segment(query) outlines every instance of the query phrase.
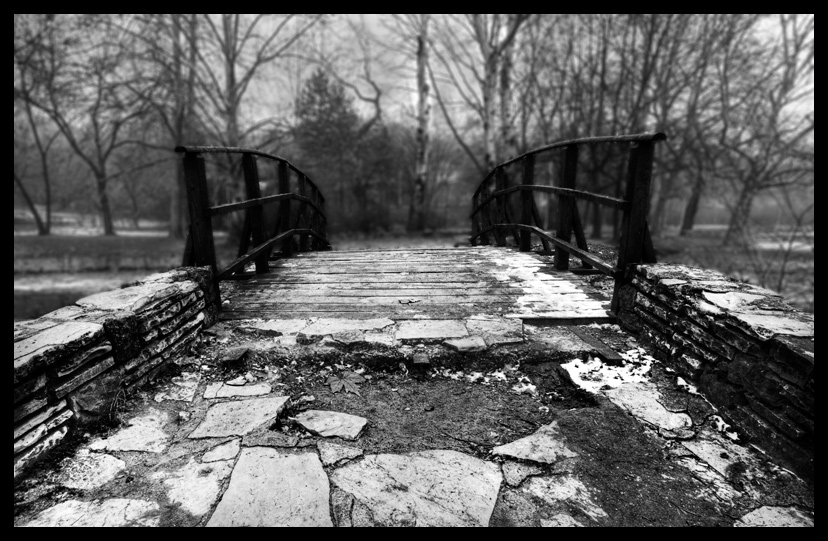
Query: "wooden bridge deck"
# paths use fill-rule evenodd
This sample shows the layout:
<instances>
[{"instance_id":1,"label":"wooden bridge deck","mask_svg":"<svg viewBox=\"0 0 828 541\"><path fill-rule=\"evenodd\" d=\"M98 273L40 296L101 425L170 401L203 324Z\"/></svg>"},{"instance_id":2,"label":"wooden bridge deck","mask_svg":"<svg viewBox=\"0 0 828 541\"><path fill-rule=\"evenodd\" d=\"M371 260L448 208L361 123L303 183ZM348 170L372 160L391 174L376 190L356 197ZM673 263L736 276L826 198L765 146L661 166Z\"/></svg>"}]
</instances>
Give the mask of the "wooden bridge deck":
<instances>
[{"instance_id":1,"label":"wooden bridge deck","mask_svg":"<svg viewBox=\"0 0 828 541\"><path fill-rule=\"evenodd\" d=\"M608 322L614 319L610 311L610 302L582 279L568 272L557 271L541 256L512 249L484 246L462 248L308 252L270 263L269 272L244 280L222 282L223 319L285 319L319 317L361 319L383 317L399 320L412 319L451 319L483 315L567 323Z\"/></svg>"}]
</instances>

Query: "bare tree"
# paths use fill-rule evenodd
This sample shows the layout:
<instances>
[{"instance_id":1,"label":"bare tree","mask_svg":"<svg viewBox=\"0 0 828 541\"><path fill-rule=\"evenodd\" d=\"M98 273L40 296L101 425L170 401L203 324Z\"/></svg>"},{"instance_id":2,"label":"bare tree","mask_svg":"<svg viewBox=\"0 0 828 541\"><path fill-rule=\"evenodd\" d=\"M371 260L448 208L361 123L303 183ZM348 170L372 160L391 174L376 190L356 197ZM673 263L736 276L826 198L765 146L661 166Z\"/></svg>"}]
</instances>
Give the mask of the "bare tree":
<instances>
[{"instance_id":1,"label":"bare tree","mask_svg":"<svg viewBox=\"0 0 828 541\"><path fill-rule=\"evenodd\" d=\"M123 128L146 112L127 90L127 78L131 75L124 67L130 51L123 35L107 16L30 16L30 23L44 30L38 33L42 38L33 61L39 79L42 83L42 91L31 101L32 105L46 114L55 124L71 148L88 167L94 176L97 195L97 206L101 216L105 235L115 235L112 213L108 195L109 165L114 152L129 143L121 137Z\"/></svg>"},{"instance_id":2,"label":"bare tree","mask_svg":"<svg viewBox=\"0 0 828 541\"><path fill-rule=\"evenodd\" d=\"M438 103L453 133L483 175L491 170L499 160L498 136L503 134L497 128L499 114L498 107L498 87L500 71L505 55L512 53L510 47L523 23L528 19L529 15L485 15L473 14L462 16L446 16L436 26L434 55L442 69L436 76L432 72L432 78ZM481 124L484 153L482 162L477 160L469 144L460 134L456 127L457 122L448 112L448 101L444 99L438 87L438 83L448 83L451 90L461 98L466 114L470 111L476 114Z\"/></svg>"}]
</instances>

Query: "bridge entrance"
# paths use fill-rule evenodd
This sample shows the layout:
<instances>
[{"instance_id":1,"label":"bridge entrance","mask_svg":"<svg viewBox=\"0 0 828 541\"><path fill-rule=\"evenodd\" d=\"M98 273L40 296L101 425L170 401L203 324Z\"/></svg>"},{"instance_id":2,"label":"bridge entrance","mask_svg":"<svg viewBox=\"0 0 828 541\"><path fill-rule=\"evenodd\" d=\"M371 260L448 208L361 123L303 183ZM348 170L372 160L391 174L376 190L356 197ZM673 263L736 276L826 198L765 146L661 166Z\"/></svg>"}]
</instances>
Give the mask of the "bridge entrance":
<instances>
[{"instance_id":1,"label":"bridge entrance","mask_svg":"<svg viewBox=\"0 0 828 541\"><path fill-rule=\"evenodd\" d=\"M470 247L461 249L346 252L329 252L324 196L309 176L285 159L255 150L223 147L177 147L183 155L191 225L183 265L210 266L215 274L214 296L226 319L322 317L418 319L438 319L488 316L581 323L613 319L621 284L630 279L632 264L656 262L646 219L655 143L666 139L662 132L577 139L547 145L501 163L484 178L472 196ZM577 202L611 207L620 219L620 243L617 262L606 262L588 249ZM619 176L626 167L626 189L618 181L614 197L577 188L580 148L598 145L622 149L608 155ZM245 200L210 207L205 154L240 155L246 193ZM217 267L213 235L213 219L233 212L245 212L237 259L222 268ZM579 272L603 274L615 279L615 290L610 303L570 271L570 258L580 262ZM537 191L557 196L558 222L554 234L543 229L535 201ZM275 166L276 193L263 196L259 160ZM535 168L537 160L546 160L549 185L542 184ZM533 236L543 246L543 252L531 252ZM511 237L519 251L507 248ZM220 290L218 282L230 282Z\"/></svg>"},{"instance_id":2,"label":"bridge entrance","mask_svg":"<svg viewBox=\"0 0 828 541\"><path fill-rule=\"evenodd\" d=\"M270 263L271 272L240 281L222 283L222 319L305 319L313 317L358 319L385 318L396 320L425 319L462 319L493 316L560 323L582 323L607 322L613 320L609 300L579 277L568 272L555 270L544 257L530 252L523 253L505 248L480 246L466 248L308 252Z\"/></svg>"}]
</instances>

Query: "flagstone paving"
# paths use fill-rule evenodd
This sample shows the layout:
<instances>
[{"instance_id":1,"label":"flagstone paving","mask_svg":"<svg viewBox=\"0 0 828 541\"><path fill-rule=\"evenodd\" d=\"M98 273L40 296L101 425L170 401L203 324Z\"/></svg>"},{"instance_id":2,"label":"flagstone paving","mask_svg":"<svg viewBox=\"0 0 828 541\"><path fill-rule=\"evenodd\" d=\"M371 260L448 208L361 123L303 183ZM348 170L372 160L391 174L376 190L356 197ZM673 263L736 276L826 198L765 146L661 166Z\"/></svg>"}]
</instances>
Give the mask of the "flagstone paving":
<instances>
[{"instance_id":1,"label":"flagstone paving","mask_svg":"<svg viewBox=\"0 0 828 541\"><path fill-rule=\"evenodd\" d=\"M639 348L623 349L628 339L619 333L621 364L611 366L597 360L593 348L571 331L474 318L449 324L438 322L367 320L343 331L336 321L298 320L290 324L238 323L238 328L217 326L204 348L182 362L183 372L132 400L121 427L80 437L76 448L54 462L54 471L40 470L15 487L15 526L23 526L584 526L659 525L813 526L813 489L739 439L705 400ZM477 337L484 347L464 352L441 343L454 337ZM354 388L333 392L329 377L358 374ZM384 360L369 362L378 342ZM596 326L595 332L618 333L611 327ZM372 344L368 336L382 334L382 340Z\"/></svg>"}]
</instances>

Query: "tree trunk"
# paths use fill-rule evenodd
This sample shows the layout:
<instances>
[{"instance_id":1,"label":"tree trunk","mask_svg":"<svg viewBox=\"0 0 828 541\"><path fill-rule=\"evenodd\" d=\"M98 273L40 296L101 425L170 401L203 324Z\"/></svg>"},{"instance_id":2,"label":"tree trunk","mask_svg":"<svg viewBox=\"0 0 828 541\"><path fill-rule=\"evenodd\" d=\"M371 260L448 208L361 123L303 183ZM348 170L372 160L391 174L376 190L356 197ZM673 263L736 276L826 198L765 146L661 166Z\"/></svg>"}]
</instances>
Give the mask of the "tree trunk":
<instances>
[{"instance_id":1,"label":"tree trunk","mask_svg":"<svg viewBox=\"0 0 828 541\"><path fill-rule=\"evenodd\" d=\"M748 222L750 215L755 192L746 187L740 194L736 205L733 210L727 231L722 243L725 246L731 246L744 242L748 229Z\"/></svg>"},{"instance_id":2,"label":"tree trunk","mask_svg":"<svg viewBox=\"0 0 828 541\"><path fill-rule=\"evenodd\" d=\"M418 96L418 124L416 136L417 145L415 170L416 174L408 221L408 231L422 231L426 226L425 204L428 173L428 160L430 140L429 126L431 115L431 106L429 100L430 87L426 78L426 71L428 60L428 51L427 44L429 15L423 15L420 33L417 37L417 74Z\"/></svg>"},{"instance_id":3,"label":"tree trunk","mask_svg":"<svg viewBox=\"0 0 828 541\"><path fill-rule=\"evenodd\" d=\"M105 169L95 173L98 196L98 204L101 216L103 227L103 234L107 236L115 236L114 224L107 192L107 178Z\"/></svg>"},{"instance_id":4,"label":"tree trunk","mask_svg":"<svg viewBox=\"0 0 828 541\"><path fill-rule=\"evenodd\" d=\"M698 174L692 188L691 193L686 205L681 227L680 232L680 236L684 236L693 229L695 220L698 210L698 208L704 185L704 177L702 174Z\"/></svg>"},{"instance_id":5,"label":"tree trunk","mask_svg":"<svg viewBox=\"0 0 828 541\"><path fill-rule=\"evenodd\" d=\"M23 185L21 180L15 172L14 177L15 183L21 191L26 203L33 215L35 220L39 236L44 236L49 234L49 230L48 230L28 193Z\"/></svg>"}]
</instances>

